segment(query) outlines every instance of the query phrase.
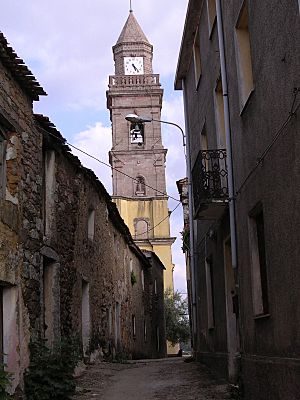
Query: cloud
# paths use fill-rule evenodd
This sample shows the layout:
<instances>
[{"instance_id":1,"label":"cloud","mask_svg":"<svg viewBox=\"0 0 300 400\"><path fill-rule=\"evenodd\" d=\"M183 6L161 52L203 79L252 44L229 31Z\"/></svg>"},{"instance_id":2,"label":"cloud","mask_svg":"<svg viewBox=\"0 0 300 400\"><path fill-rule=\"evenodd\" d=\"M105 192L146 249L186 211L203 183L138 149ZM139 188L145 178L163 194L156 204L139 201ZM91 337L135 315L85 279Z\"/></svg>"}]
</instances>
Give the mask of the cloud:
<instances>
[{"instance_id":1,"label":"cloud","mask_svg":"<svg viewBox=\"0 0 300 400\"><path fill-rule=\"evenodd\" d=\"M66 108L92 107L102 109L106 108L105 92L108 82L108 75L114 72L113 56L111 47L115 44L128 15L128 3L123 0L106 1L90 0L83 1L79 0L50 0L23 2L19 0L10 0L1 6L1 14L0 18L1 28L17 51L20 57L24 58L50 96L43 101L45 108L50 107L59 109ZM156 0L145 0L134 3L134 13L148 38L154 46L154 70L164 76L174 75L176 66L187 0L167 0L163 2Z\"/></svg>"},{"instance_id":2,"label":"cloud","mask_svg":"<svg viewBox=\"0 0 300 400\"><path fill-rule=\"evenodd\" d=\"M111 193L112 182L111 175L111 171L109 164L108 152L111 147L111 128L104 127L101 122L97 122L96 124L77 134L72 143L73 145L94 157L92 158L81 152L74 149L71 151L77 156L78 156L84 166L90 169L92 169L104 185L107 191ZM96 158L107 165L105 165L94 159Z\"/></svg>"}]
</instances>

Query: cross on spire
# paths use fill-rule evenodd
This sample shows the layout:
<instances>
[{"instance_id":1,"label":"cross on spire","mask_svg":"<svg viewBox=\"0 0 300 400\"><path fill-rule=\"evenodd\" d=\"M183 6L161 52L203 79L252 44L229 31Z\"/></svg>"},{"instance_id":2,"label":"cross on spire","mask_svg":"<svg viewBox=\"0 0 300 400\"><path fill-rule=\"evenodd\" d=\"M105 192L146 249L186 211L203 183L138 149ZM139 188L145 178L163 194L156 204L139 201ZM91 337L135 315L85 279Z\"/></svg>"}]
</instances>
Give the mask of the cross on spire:
<instances>
[{"instance_id":1,"label":"cross on spire","mask_svg":"<svg viewBox=\"0 0 300 400\"><path fill-rule=\"evenodd\" d=\"M133 11L132 8L132 0L130 0L130 10L128 11L132 12Z\"/></svg>"}]
</instances>

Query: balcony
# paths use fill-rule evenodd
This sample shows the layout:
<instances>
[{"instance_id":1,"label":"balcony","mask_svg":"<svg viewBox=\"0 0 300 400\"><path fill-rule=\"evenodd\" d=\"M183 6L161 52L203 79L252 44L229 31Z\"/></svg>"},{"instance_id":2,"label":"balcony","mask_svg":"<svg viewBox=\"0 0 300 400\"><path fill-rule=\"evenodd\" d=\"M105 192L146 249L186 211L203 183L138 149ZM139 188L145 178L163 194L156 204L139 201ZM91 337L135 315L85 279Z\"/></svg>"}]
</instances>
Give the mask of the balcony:
<instances>
[{"instance_id":1,"label":"balcony","mask_svg":"<svg viewBox=\"0 0 300 400\"><path fill-rule=\"evenodd\" d=\"M192 171L193 194L194 200L194 219L217 219L221 217L228 202L228 178L226 154L226 149L217 149L215 150L210 150L200 151L198 155Z\"/></svg>"},{"instance_id":2,"label":"balcony","mask_svg":"<svg viewBox=\"0 0 300 400\"><path fill-rule=\"evenodd\" d=\"M113 88L117 87L118 89L122 88L126 88L144 86L160 86L159 78L159 74L149 74L147 75L123 75L109 76L109 88Z\"/></svg>"}]
</instances>

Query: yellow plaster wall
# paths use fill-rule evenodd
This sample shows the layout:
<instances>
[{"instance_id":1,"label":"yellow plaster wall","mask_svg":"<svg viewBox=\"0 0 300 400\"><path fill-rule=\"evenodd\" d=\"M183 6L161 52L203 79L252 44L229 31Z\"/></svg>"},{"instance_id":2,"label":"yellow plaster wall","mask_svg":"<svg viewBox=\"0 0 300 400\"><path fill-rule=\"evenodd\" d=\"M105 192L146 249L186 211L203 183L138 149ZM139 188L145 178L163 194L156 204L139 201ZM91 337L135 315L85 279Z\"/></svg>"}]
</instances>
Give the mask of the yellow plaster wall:
<instances>
[{"instance_id":1,"label":"yellow plaster wall","mask_svg":"<svg viewBox=\"0 0 300 400\"><path fill-rule=\"evenodd\" d=\"M150 229L156 227L148 233L149 242L141 244L138 243L141 248L155 252L162 262L166 269L164 272L164 284L165 288L173 288L173 274L174 264L172 263L171 242L168 243L164 242L159 243L154 241L151 244L151 239L166 239L170 238L170 232L169 213L167 199L153 199L145 200L141 199L135 200L116 198L114 200L122 217L127 225L133 237L135 233L134 220L137 218L142 218L150 221ZM160 223L163 219L164 221Z\"/></svg>"}]
</instances>

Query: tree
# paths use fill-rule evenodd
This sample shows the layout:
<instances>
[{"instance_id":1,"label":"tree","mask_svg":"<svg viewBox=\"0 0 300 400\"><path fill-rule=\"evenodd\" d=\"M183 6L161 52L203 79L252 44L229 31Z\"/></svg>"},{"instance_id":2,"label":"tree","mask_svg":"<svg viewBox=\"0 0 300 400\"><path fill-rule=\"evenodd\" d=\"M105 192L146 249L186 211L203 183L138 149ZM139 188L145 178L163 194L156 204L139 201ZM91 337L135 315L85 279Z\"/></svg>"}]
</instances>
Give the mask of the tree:
<instances>
[{"instance_id":1,"label":"tree","mask_svg":"<svg viewBox=\"0 0 300 400\"><path fill-rule=\"evenodd\" d=\"M165 313L166 325L166 334L167 340L171 342L174 345L180 342L185 343L189 340L190 336L190 328L188 314L188 307L187 300L182 298L181 294L177 290L173 293L171 289L166 289L164 296Z\"/></svg>"}]
</instances>

